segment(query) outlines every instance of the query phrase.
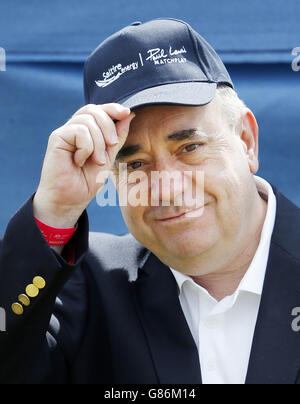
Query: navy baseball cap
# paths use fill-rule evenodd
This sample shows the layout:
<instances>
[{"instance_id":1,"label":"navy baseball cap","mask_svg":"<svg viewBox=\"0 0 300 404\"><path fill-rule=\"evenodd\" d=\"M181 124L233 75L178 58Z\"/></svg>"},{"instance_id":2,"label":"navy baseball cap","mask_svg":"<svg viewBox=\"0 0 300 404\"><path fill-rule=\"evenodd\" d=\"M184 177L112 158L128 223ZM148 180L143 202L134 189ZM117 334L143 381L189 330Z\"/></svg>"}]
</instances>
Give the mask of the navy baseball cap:
<instances>
[{"instance_id":1,"label":"navy baseball cap","mask_svg":"<svg viewBox=\"0 0 300 404\"><path fill-rule=\"evenodd\" d=\"M219 56L211 46L189 25L183 21L172 19L157 19L143 24L139 22L134 23L109 37L88 57L84 69L84 87L86 103L93 104L118 103L133 109L143 106L161 104L195 106L207 105L214 97L218 84L224 84L234 88L231 78Z\"/></svg>"}]
</instances>

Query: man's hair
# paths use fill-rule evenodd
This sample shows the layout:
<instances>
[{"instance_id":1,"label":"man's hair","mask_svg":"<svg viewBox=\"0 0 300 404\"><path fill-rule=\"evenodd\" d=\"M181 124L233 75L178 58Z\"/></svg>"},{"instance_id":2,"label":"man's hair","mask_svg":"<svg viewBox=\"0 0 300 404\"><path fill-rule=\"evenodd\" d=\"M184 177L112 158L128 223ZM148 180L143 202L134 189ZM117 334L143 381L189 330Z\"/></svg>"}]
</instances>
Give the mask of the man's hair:
<instances>
[{"instance_id":1,"label":"man's hair","mask_svg":"<svg viewBox=\"0 0 300 404\"><path fill-rule=\"evenodd\" d=\"M228 86L228 85L222 84L218 85L216 94L225 118L230 126L234 128L238 127L240 123L242 113L246 107L245 103L241 100L235 90Z\"/></svg>"}]
</instances>

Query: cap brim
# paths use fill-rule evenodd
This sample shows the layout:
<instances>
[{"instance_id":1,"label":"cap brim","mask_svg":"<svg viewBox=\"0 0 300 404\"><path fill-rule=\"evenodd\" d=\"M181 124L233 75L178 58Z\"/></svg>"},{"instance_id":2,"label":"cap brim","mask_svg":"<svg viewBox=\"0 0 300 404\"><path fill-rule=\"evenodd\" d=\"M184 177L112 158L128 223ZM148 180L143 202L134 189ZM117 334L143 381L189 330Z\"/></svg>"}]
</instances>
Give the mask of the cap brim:
<instances>
[{"instance_id":1,"label":"cap brim","mask_svg":"<svg viewBox=\"0 0 300 404\"><path fill-rule=\"evenodd\" d=\"M128 108L133 109L144 106L155 105L161 105L166 104L170 105L201 106L210 103L213 99L216 92L217 84L212 82L187 82L183 83L177 83L162 85L156 87L152 87L141 91L133 95L118 101L121 104Z\"/></svg>"}]
</instances>

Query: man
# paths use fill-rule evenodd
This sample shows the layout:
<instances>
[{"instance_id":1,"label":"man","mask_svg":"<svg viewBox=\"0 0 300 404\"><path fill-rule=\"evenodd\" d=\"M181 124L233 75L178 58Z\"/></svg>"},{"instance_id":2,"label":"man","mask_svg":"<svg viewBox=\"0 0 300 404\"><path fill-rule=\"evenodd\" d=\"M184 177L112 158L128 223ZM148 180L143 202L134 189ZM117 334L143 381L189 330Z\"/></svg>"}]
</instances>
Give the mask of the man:
<instances>
[{"instance_id":1,"label":"man","mask_svg":"<svg viewBox=\"0 0 300 404\"><path fill-rule=\"evenodd\" d=\"M261 178L255 176L258 169L258 128L254 115L237 97L228 73L215 51L186 22L160 19L143 24L135 23L109 38L94 51L85 64L85 92L87 103L63 126L51 134L37 191L11 220L1 244L1 304L7 312L7 332L1 335L1 381L12 383L181 383L300 383L300 337L292 326L294 309L300 304L299 284L300 276L300 214L299 209ZM85 208L103 186L110 172L120 193L125 192L128 203L120 207L131 234L120 237L104 234L91 234L88 241L88 221ZM142 202L137 206L131 202L138 183Z\"/></svg>"}]
</instances>

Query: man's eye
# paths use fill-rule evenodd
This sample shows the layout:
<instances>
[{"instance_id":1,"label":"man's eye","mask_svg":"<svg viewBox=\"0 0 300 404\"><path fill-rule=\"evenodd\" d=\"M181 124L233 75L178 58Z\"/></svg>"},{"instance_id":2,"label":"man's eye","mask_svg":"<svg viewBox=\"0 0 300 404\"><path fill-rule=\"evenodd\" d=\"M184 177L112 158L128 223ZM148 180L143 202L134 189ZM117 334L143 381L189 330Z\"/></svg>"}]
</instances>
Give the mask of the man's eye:
<instances>
[{"instance_id":1,"label":"man's eye","mask_svg":"<svg viewBox=\"0 0 300 404\"><path fill-rule=\"evenodd\" d=\"M141 168L142 164L142 162L138 161L135 162L126 164L128 169L136 170L140 168Z\"/></svg>"},{"instance_id":2,"label":"man's eye","mask_svg":"<svg viewBox=\"0 0 300 404\"><path fill-rule=\"evenodd\" d=\"M186 153L187 151L187 153L191 152L195 150L201 146L201 144L191 144L189 145L188 145L183 148L183 152Z\"/></svg>"}]
</instances>

